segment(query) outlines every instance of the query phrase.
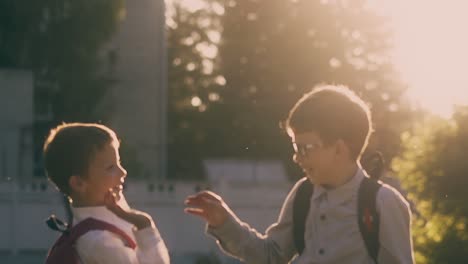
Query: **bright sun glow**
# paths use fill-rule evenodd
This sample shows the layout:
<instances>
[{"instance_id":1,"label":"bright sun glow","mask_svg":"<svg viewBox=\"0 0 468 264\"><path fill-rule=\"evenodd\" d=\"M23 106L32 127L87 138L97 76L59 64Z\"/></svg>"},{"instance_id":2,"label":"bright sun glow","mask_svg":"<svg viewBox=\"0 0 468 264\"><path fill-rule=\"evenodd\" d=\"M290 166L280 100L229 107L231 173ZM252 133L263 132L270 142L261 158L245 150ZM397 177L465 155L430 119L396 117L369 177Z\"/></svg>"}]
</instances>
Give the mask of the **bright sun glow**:
<instances>
[{"instance_id":1,"label":"bright sun glow","mask_svg":"<svg viewBox=\"0 0 468 264\"><path fill-rule=\"evenodd\" d=\"M448 118L452 113L454 104L468 105L468 31L466 27L468 23L468 17L466 13L468 9L468 1L458 0L368 0L379 10L390 16L395 33L395 52L394 57L396 66L409 86L408 95L414 102L436 114Z\"/></svg>"},{"instance_id":2,"label":"bright sun glow","mask_svg":"<svg viewBox=\"0 0 468 264\"><path fill-rule=\"evenodd\" d=\"M414 104L429 110L434 113L444 117L450 117L454 104L468 105L468 28L468 16L466 12L468 8L468 1L464 0L367 0L370 6L379 12L389 16L394 32L394 61L397 69L408 86L408 95ZM165 0L169 3L173 1L179 2L181 6L192 12L209 7L205 0ZM198 51L206 58L211 58L217 56L216 46L205 46L197 46ZM219 42L219 36L211 33L210 38L215 43ZM332 60L329 62L332 66L339 62ZM224 13L222 6L218 6L219 12Z\"/></svg>"}]
</instances>

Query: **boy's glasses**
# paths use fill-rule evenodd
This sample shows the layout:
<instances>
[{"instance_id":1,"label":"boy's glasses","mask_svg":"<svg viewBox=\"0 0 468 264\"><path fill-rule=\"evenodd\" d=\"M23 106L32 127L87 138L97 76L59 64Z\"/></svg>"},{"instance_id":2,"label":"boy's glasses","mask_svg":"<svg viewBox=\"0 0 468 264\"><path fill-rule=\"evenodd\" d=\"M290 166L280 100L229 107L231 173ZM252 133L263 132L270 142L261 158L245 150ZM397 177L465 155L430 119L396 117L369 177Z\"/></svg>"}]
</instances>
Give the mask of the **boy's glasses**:
<instances>
[{"instance_id":1,"label":"boy's glasses","mask_svg":"<svg viewBox=\"0 0 468 264\"><path fill-rule=\"evenodd\" d=\"M310 143L304 144L296 143L292 143L295 153L300 155L303 156L308 156L306 155L310 152L309 151L320 148L322 145L319 143Z\"/></svg>"}]
</instances>

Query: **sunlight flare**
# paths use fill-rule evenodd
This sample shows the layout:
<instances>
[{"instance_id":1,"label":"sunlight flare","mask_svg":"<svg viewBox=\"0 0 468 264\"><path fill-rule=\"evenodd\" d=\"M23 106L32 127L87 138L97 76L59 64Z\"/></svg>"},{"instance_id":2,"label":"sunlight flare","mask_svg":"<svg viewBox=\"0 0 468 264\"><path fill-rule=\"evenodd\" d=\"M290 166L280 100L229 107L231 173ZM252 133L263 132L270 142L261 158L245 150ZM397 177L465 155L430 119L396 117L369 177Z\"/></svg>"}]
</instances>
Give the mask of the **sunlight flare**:
<instances>
[{"instance_id":1,"label":"sunlight flare","mask_svg":"<svg viewBox=\"0 0 468 264\"><path fill-rule=\"evenodd\" d=\"M468 32L465 26L468 20L465 12L468 8L468 2L455 0L443 1L432 1L414 0L410 1L398 0L369 0L370 5L384 15L389 16L395 33L394 38L394 61L397 69L408 86L408 95L414 103L436 114L446 118L451 116L454 105L468 105L468 73L466 69L468 60Z\"/></svg>"}]
</instances>

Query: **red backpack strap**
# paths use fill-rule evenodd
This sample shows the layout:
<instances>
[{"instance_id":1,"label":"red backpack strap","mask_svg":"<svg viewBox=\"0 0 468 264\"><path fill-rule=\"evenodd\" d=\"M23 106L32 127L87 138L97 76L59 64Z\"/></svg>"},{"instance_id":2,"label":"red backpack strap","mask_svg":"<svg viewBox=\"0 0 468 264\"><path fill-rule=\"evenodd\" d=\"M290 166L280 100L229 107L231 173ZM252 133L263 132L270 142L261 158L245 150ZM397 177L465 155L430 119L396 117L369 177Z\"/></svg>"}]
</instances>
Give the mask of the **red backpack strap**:
<instances>
[{"instance_id":1,"label":"red backpack strap","mask_svg":"<svg viewBox=\"0 0 468 264\"><path fill-rule=\"evenodd\" d=\"M136 244L134 240L122 230L114 225L94 218L87 218L71 228L69 234L69 238L72 244L80 237L89 231L96 230L103 230L108 231L119 236L125 243L127 247L134 249L136 248Z\"/></svg>"}]
</instances>

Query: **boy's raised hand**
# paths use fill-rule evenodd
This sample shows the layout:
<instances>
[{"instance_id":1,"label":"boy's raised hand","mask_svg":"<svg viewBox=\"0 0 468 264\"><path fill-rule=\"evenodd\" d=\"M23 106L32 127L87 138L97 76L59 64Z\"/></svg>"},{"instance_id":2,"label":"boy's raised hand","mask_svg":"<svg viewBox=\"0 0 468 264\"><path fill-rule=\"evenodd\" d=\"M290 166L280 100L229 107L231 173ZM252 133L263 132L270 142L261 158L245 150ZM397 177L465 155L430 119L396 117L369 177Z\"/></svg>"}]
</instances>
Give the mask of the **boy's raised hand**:
<instances>
[{"instance_id":1,"label":"boy's raised hand","mask_svg":"<svg viewBox=\"0 0 468 264\"><path fill-rule=\"evenodd\" d=\"M126 210L117 204L117 201L119 197L111 188L105 195L105 204L108 209L116 215L122 219L134 225L138 230L143 229L147 227L152 226L152 221L150 216L146 213L131 209L132 210Z\"/></svg>"},{"instance_id":2,"label":"boy's raised hand","mask_svg":"<svg viewBox=\"0 0 468 264\"><path fill-rule=\"evenodd\" d=\"M188 196L185 201L185 203L188 207L183 210L187 213L195 215L200 217L204 219L210 226L214 227L218 227L225 223L228 218L230 210L226 203L222 199L219 195L209 191L203 191L194 195Z\"/></svg>"}]
</instances>

